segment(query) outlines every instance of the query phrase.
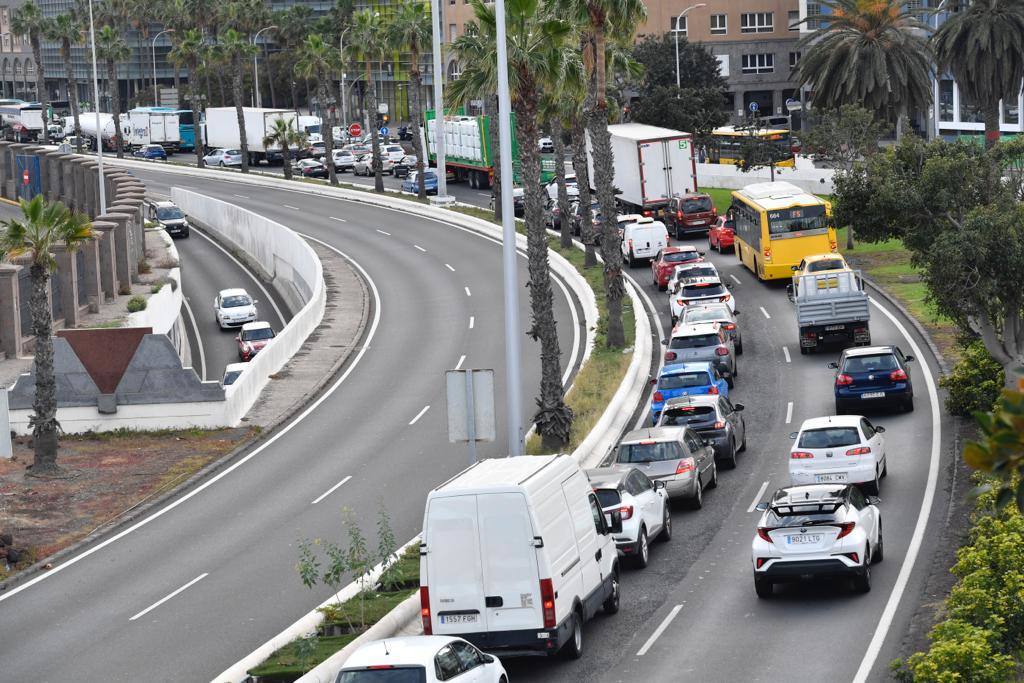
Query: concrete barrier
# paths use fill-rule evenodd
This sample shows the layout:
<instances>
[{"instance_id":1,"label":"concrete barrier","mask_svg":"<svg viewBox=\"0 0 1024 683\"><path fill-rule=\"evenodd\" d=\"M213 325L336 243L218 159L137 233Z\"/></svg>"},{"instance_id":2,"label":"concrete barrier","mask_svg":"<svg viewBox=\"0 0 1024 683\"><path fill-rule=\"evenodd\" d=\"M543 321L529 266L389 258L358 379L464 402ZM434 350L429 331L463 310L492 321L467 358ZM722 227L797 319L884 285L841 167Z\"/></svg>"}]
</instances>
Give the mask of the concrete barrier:
<instances>
[{"instance_id":1,"label":"concrete barrier","mask_svg":"<svg viewBox=\"0 0 1024 683\"><path fill-rule=\"evenodd\" d=\"M181 272L180 266L170 270L167 277L170 281L157 292L148 298L146 309L129 314L125 327L151 327L154 333L168 335L180 351L181 336L175 334L175 328L180 317L182 306ZM172 240L164 229L150 230L149 234L164 241L168 248L168 257L175 262L180 263L178 252ZM177 343L174 342L177 335Z\"/></svg>"},{"instance_id":2,"label":"concrete barrier","mask_svg":"<svg viewBox=\"0 0 1024 683\"><path fill-rule=\"evenodd\" d=\"M750 184L767 182L771 181L771 169L767 167L760 167L746 173L740 171L738 167L727 164L711 164L697 164L697 179L700 187L709 188L741 189ZM807 192L826 195L832 193L834 170L815 168L807 157L797 157L796 166L792 168L782 167L775 167L775 180L788 182Z\"/></svg>"}]
</instances>

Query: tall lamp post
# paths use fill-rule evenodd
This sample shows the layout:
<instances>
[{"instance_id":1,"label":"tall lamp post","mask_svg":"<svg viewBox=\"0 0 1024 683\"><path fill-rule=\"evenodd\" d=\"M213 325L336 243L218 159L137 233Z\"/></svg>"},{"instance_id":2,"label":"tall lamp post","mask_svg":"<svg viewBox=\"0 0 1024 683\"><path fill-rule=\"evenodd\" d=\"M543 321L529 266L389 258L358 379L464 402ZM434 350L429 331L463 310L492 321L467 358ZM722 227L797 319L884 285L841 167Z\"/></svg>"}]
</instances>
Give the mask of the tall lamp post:
<instances>
[{"instance_id":1,"label":"tall lamp post","mask_svg":"<svg viewBox=\"0 0 1024 683\"><path fill-rule=\"evenodd\" d=\"M96 48L93 12L93 0L89 0L89 26L91 49L94 92L94 103L98 161L98 191L100 215L106 214L106 195L104 178L102 130L100 124L98 78ZM115 88L119 85L115 80L110 86ZM112 114L117 117L117 111Z\"/></svg>"},{"instance_id":2,"label":"tall lamp post","mask_svg":"<svg viewBox=\"0 0 1024 683\"><path fill-rule=\"evenodd\" d=\"M442 38L440 9L438 0L431 0L431 10L433 41L433 86L435 110L435 141L437 156L437 166L438 198L447 197L446 184L446 162L443 87L443 73L441 49ZM499 21L504 22L504 15L499 12L503 9L503 2L499 2L495 10L499 13ZM499 47L504 44L499 36Z\"/></svg>"},{"instance_id":3,"label":"tall lamp post","mask_svg":"<svg viewBox=\"0 0 1024 683\"><path fill-rule=\"evenodd\" d=\"M175 28L162 30L154 36L152 43L152 54L153 76L154 98L154 106L160 106L157 79L157 66L155 49L157 40L163 35L168 33L175 32Z\"/></svg>"},{"instance_id":4,"label":"tall lamp post","mask_svg":"<svg viewBox=\"0 0 1024 683\"><path fill-rule=\"evenodd\" d=\"M262 103L259 90L258 63L258 52L254 52L254 106L258 107L262 106ZM253 36L253 45L255 48L258 36L265 31L279 28L276 25L272 25L261 29Z\"/></svg>"},{"instance_id":5,"label":"tall lamp post","mask_svg":"<svg viewBox=\"0 0 1024 683\"><path fill-rule=\"evenodd\" d=\"M343 129L348 126L347 101L345 82L346 74L344 71L344 37L350 27L346 27L341 33L339 37L339 54L342 61L342 71L340 85L342 119L340 127Z\"/></svg>"},{"instance_id":6,"label":"tall lamp post","mask_svg":"<svg viewBox=\"0 0 1024 683\"><path fill-rule=\"evenodd\" d=\"M679 35L681 31L680 26L683 20L689 11L699 8L706 7L706 3L699 3L688 7L681 12L676 18L675 28L673 32L675 39L675 59L677 88L681 87L680 65L679 48Z\"/></svg>"}]
</instances>

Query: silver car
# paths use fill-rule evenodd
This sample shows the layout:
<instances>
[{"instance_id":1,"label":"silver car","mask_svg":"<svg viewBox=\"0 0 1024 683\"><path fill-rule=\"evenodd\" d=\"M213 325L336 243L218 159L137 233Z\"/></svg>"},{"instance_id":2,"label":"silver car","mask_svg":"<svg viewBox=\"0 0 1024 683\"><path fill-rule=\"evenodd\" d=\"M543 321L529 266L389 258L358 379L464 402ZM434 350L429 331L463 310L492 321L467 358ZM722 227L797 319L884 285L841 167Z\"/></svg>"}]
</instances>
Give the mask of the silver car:
<instances>
[{"instance_id":1,"label":"silver car","mask_svg":"<svg viewBox=\"0 0 1024 683\"><path fill-rule=\"evenodd\" d=\"M745 422L741 414L746 407L740 403L733 404L726 396L716 395L689 395L669 399L665 404L657 422L657 427L689 427L709 442L715 452L716 460L729 469L736 468L738 454L746 449L746 439Z\"/></svg>"},{"instance_id":2,"label":"silver car","mask_svg":"<svg viewBox=\"0 0 1024 683\"><path fill-rule=\"evenodd\" d=\"M702 508L704 490L717 487L717 468L712 445L688 427L653 427L628 432L616 448L613 464L634 466L653 481L664 481L670 499L681 498L686 500L693 509Z\"/></svg>"},{"instance_id":3,"label":"silver car","mask_svg":"<svg viewBox=\"0 0 1024 683\"><path fill-rule=\"evenodd\" d=\"M729 388L733 388L735 378L738 374L734 342L720 323L714 322L701 322L692 324L679 324L673 329L671 338L662 342L667 347L664 358L666 365L682 363L701 362L711 363L726 380Z\"/></svg>"},{"instance_id":4,"label":"silver car","mask_svg":"<svg viewBox=\"0 0 1024 683\"><path fill-rule=\"evenodd\" d=\"M683 309L679 324L684 325L702 322L715 322L720 323L722 328L733 339L736 355L742 355L743 351L741 332L736 318L740 311L732 312L726 304L720 303L712 303L688 306Z\"/></svg>"},{"instance_id":5,"label":"silver car","mask_svg":"<svg viewBox=\"0 0 1024 683\"><path fill-rule=\"evenodd\" d=\"M221 167L240 166L242 162L242 154L240 149L217 149L204 156L204 164Z\"/></svg>"}]
</instances>

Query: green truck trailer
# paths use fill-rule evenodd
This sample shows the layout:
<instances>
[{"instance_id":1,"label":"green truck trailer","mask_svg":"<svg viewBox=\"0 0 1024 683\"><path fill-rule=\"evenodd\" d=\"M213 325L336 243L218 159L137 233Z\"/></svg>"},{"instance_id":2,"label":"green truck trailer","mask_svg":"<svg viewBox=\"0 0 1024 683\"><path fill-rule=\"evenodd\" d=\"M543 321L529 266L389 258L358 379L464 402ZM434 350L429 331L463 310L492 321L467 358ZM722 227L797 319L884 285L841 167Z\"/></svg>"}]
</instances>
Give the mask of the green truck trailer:
<instances>
[{"instance_id":1,"label":"green truck trailer","mask_svg":"<svg viewBox=\"0 0 1024 683\"><path fill-rule=\"evenodd\" d=\"M446 170L454 175L456 181L466 181L473 189L486 189L490 187L495 173L494 160L495 156L491 148L490 127L491 117L485 115L473 116L457 113L448 115L446 119ZM425 112L424 144L430 164L436 166L437 159L435 134L436 126L436 115L434 109ZM555 178L555 159L553 154L542 155L541 168L541 183L546 184ZM519 147L515 134L515 118L513 113L512 120L513 128L512 151L514 183L521 186L519 162Z\"/></svg>"}]
</instances>

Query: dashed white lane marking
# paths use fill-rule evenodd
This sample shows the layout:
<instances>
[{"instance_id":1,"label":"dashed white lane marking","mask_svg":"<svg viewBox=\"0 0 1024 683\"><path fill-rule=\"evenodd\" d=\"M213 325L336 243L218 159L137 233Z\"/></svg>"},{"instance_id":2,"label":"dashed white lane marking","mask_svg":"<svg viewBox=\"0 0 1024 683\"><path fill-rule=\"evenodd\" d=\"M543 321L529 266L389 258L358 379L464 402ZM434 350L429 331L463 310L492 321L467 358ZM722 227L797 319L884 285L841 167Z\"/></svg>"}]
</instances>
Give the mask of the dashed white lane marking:
<instances>
[{"instance_id":1,"label":"dashed white lane marking","mask_svg":"<svg viewBox=\"0 0 1024 683\"><path fill-rule=\"evenodd\" d=\"M418 250L424 253L428 252L427 251L426 249L418 245L414 245L416 244L412 245Z\"/></svg>"},{"instance_id":2,"label":"dashed white lane marking","mask_svg":"<svg viewBox=\"0 0 1024 683\"><path fill-rule=\"evenodd\" d=\"M244 198L244 199L248 199L251 197L239 194L234 194L235 197Z\"/></svg>"},{"instance_id":3,"label":"dashed white lane marking","mask_svg":"<svg viewBox=\"0 0 1024 683\"><path fill-rule=\"evenodd\" d=\"M343 478L343 479L333 486L320 496L314 500L313 500L311 504L314 505L320 502L325 498L350 480L353 477L350 475Z\"/></svg>"},{"instance_id":4,"label":"dashed white lane marking","mask_svg":"<svg viewBox=\"0 0 1024 683\"><path fill-rule=\"evenodd\" d=\"M331 216L329 218L336 221L343 222L347 222L347 220L343 218Z\"/></svg>"},{"instance_id":5,"label":"dashed white lane marking","mask_svg":"<svg viewBox=\"0 0 1024 683\"><path fill-rule=\"evenodd\" d=\"M675 605L669 613L650 637L643 645L637 653L637 656L642 656L646 654L649 649L653 646L656 641L664 632L677 615L682 608L682 605Z\"/></svg>"},{"instance_id":6,"label":"dashed white lane marking","mask_svg":"<svg viewBox=\"0 0 1024 683\"><path fill-rule=\"evenodd\" d=\"M793 402L789 401L787 405L786 421L785 419L786 424L790 424L792 420L793 412Z\"/></svg>"},{"instance_id":7,"label":"dashed white lane marking","mask_svg":"<svg viewBox=\"0 0 1024 683\"><path fill-rule=\"evenodd\" d=\"M469 329L473 329L475 325L475 316L470 316L469 321Z\"/></svg>"},{"instance_id":8,"label":"dashed white lane marking","mask_svg":"<svg viewBox=\"0 0 1024 683\"><path fill-rule=\"evenodd\" d=\"M464 287L467 296L470 297L472 296L470 289L467 285L465 288Z\"/></svg>"},{"instance_id":9,"label":"dashed white lane marking","mask_svg":"<svg viewBox=\"0 0 1024 683\"><path fill-rule=\"evenodd\" d=\"M791 358L790 353L788 347L784 346L782 348L786 363L791 363Z\"/></svg>"},{"instance_id":10,"label":"dashed white lane marking","mask_svg":"<svg viewBox=\"0 0 1024 683\"><path fill-rule=\"evenodd\" d=\"M427 405L408 423L410 426L415 424L429 409L431 405Z\"/></svg>"},{"instance_id":11,"label":"dashed white lane marking","mask_svg":"<svg viewBox=\"0 0 1024 683\"><path fill-rule=\"evenodd\" d=\"M762 307L761 305L760 310L767 319L771 319L771 316L766 310L763 306Z\"/></svg>"},{"instance_id":12,"label":"dashed white lane marking","mask_svg":"<svg viewBox=\"0 0 1024 683\"><path fill-rule=\"evenodd\" d=\"M760 487L752 502L746 511L749 513L753 512L760 501L762 496L767 488L769 481L764 481Z\"/></svg>"},{"instance_id":13,"label":"dashed white lane marking","mask_svg":"<svg viewBox=\"0 0 1024 683\"><path fill-rule=\"evenodd\" d=\"M190 581L163 598L131 617L129 621L134 621L160 606L197 583L208 575L208 573L204 573Z\"/></svg>"},{"instance_id":14,"label":"dashed white lane marking","mask_svg":"<svg viewBox=\"0 0 1024 683\"><path fill-rule=\"evenodd\" d=\"M455 272L455 270L450 264L444 263L445 267L449 269L451 272Z\"/></svg>"},{"instance_id":15,"label":"dashed white lane marking","mask_svg":"<svg viewBox=\"0 0 1024 683\"><path fill-rule=\"evenodd\" d=\"M730 273L729 276L732 280L738 284L741 284L741 280L733 274Z\"/></svg>"},{"instance_id":16,"label":"dashed white lane marking","mask_svg":"<svg viewBox=\"0 0 1024 683\"><path fill-rule=\"evenodd\" d=\"M284 204L286 205L282 205L286 208L298 211L301 208L289 205Z\"/></svg>"},{"instance_id":17,"label":"dashed white lane marking","mask_svg":"<svg viewBox=\"0 0 1024 683\"><path fill-rule=\"evenodd\" d=\"M391 233L378 229L377 228L377 232L386 236L391 236Z\"/></svg>"},{"instance_id":18,"label":"dashed white lane marking","mask_svg":"<svg viewBox=\"0 0 1024 683\"><path fill-rule=\"evenodd\" d=\"M465 360L466 356L464 355L465 354L461 355L454 369L459 370Z\"/></svg>"}]
</instances>

